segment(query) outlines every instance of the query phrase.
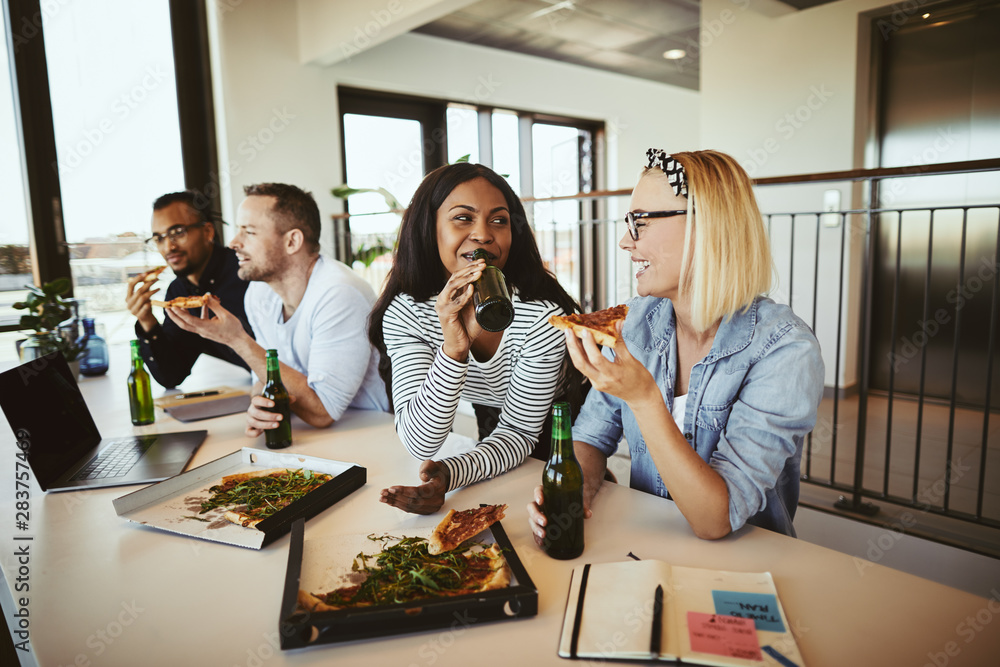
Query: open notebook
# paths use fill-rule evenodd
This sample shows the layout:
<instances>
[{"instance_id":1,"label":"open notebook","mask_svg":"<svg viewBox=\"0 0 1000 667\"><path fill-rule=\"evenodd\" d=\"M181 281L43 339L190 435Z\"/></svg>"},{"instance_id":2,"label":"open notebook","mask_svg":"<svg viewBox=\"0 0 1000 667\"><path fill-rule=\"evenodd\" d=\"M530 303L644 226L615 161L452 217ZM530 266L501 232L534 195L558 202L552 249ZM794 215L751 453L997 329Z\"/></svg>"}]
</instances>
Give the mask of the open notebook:
<instances>
[{"instance_id":1,"label":"open notebook","mask_svg":"<svg viewBox=\"0 0 1000 667\"><path fill-rule=\"evenodd\" d=\"M708 665L748 667L766 665L803 667L803 661L769 573L742 573L673 566L662 561L644 560L579 566L573 570L558 655L568 658L627 660L659 660Z\"/></svg>"}]
</instances>

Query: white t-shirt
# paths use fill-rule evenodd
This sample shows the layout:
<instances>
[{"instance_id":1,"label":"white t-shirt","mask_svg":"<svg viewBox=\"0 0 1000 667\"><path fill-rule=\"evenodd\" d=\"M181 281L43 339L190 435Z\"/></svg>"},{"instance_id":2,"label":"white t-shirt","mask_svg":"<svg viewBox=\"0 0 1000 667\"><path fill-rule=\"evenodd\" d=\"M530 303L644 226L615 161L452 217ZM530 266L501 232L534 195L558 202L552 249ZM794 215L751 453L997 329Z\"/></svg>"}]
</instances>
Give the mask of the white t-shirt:
<instances>
[{"instance_id":1,"label":"white t-shirt","mask_svg":"<svg viewBox=\"0 0 1000 667\"><path fill-rule=\"evenodd\" d=\"M344 263L320 256L314 266L301 302L289 320L283 321L281 298L264 282L252 281L245 294L245 311L258 343L266 349L275 348L282 362L307 376L309 388L315 391L327 412L334 419L339 419L348 407L388 411L388 400L384 384L377 373L378 353L371 345L367 336L367 320L375 299L374 290Z\"/></svg>"},{"instance_id":2,"label":"white t-shirt","mask_svg":"<svg viewBox=\"0 0 1000 667\"><path fill-rule=\"evenodd\" d=\"M671 410L671 414L679 430L684 434L684 420L686 408L687 394L680 396L674 396L673 409Z\"/></svg>"}]
</instances>

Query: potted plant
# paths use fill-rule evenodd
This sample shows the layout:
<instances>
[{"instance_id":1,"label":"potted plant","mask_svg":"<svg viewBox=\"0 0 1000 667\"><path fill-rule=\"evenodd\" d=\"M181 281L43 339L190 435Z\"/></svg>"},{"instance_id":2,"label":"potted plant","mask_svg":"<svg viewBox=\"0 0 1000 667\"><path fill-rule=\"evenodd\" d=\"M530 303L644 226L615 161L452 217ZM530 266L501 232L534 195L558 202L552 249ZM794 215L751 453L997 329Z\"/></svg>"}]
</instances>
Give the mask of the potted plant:
<instances>
[{"instance_id":1,"label":"potted plant","mask_svg":"<svg viewBox=\"0 0 1000 667\"><path fill-rule=\"evenodd\" d=\"M33 329L35 333L29 333L26 341L19 341L19 354L25 361L56 350L60 350L72 368L78 367L83 348L76 343L75 326L60 329L59 325L74 316L75 302L62 296L70 289L70 279L60 278L40 286L27 285L29 293L25 300L12 304L14 309L28 311L20 317L19 326L26 330Z\"/></svg>"}]
</instances>

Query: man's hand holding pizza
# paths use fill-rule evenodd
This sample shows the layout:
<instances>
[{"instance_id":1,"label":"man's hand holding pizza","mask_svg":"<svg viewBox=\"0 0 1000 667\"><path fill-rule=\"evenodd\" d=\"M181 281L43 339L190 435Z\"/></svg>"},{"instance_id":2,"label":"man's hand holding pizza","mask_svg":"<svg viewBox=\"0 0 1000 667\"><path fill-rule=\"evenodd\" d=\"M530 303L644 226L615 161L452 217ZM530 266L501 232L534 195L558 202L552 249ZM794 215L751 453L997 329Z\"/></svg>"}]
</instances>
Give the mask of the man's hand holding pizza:
<instances>
[{"instance_id":1,"label":"man's hand holding pizza","mask_svg":"<svg viewBox=\"0 0 1000 667\"><path fill-rule=\"evenodd\" d=\"M164 312L183 330L195 333L204 338L229 346L239 353L240 344L254 341L245 331L241 322L237 317L221 306L221 302L216 295L206 294L207 299L199 317L191 314L184 308L170 307L164 308Z\"/></svg>"},{"instance_id":2,"label":"man's hand holding pizza","mask_svg":"<svg viewBox=\"0 0 1000 667\"><path fill-rule=\"evenodd\" d=\"M152 289L160 273L165 267L160 268L138 274L130 279L127 284L126 304L131 314L137 318L144 331L149 332L159 323L153 314L151 300L152 295L160 291L157 289Z\"/></svg>"}]
</instances>

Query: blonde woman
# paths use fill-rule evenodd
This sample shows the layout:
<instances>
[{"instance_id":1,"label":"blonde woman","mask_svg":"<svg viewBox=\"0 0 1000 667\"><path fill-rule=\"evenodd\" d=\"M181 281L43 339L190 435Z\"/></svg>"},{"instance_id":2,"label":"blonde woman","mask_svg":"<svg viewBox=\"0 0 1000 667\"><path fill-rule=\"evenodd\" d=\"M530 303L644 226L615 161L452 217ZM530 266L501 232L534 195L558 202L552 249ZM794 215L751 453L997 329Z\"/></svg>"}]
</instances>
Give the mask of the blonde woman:
<instances>
[{"instance_id":1,"label":"blonde woman","mask_svg":"<svg viewBox=\"0 0 1000 667\"><path fill-rule=\"evenodd\" d=\"M586 515L602 482L608 460L624 435L631 452L631 487L672 499L698 537L717 540L749 523L794 536L793 520L798 500L800 462L803 440L814 426L823 390L824 367L818 343L810 328L787 307L762 296L769 290L773 271L768 240L747 174L732 157L713 151L670 154L650 148L647 165L634 189L620 247L630 254L636 273L638 297L629 302L629 310L613 352L601 350L590 335L565 334L571 360L591 380L593 388L573 428L576 454L584 470ZM546 522L540 507L544 500L539 486L528 509L536 543L543 544Z\"/></svg>"}]
</instances>

